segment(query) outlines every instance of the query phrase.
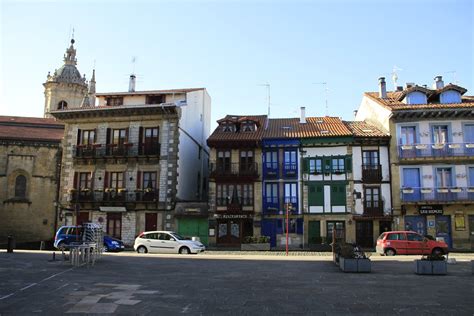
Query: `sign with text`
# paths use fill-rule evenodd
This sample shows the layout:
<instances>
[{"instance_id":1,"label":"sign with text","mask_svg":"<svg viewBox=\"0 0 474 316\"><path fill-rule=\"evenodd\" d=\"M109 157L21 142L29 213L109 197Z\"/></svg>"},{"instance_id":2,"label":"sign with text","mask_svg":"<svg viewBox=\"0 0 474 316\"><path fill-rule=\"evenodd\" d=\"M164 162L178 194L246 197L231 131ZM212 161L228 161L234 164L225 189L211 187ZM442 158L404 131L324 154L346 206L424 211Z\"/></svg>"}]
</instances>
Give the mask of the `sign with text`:
<instances>
[{"instance_id":1,"label":"sign with text","mask_svg":"<svg viewBox=\"0 0 474 316\"><path fill-rule=\"evenodd\" d=\"M443 209L442 205L423 205L419 206L419 213L422 215L442 215L443 213Z\"/></svg>"},{"instance_id":2,"label":"sign with text","mask_svg":"<svg viewBox=\"0 0 474 316\"><path fill-rule=\"evenodd\" d=\"M244 214L216 214L213 216L217 219L250 219L254 217L252 215Z\"/></svg>"}]
</instances>

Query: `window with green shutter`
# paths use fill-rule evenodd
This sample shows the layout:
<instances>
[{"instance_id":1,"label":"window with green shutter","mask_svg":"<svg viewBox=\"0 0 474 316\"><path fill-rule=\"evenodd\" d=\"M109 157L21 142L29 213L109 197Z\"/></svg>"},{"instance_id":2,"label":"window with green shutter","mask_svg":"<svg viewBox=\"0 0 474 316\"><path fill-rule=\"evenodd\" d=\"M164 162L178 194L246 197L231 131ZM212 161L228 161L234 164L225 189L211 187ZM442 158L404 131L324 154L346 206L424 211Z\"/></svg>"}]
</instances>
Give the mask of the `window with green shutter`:
<instances>
[{"instance_id":1,"label":"window with green shutter","mask_svg":"<svg viewBox=\"0 0 474 316\"><path fill-rule=\"evenodd\" d=\"M331 184L331 205L336 206L342 206L346 205L346 184Z\"/></svg>"},{"instance_id":2,"label":"window with green shutter","mask_svg":"<svg viewBox=\"0 0 474 316\"><path fill-rule=\"evenodd\" d=\"M309 206L323 206L324 204L324 186L321 182L321 184L315 183L311 183L308 185L309 193L308 200Z\"/></svg>"}]
</instances>

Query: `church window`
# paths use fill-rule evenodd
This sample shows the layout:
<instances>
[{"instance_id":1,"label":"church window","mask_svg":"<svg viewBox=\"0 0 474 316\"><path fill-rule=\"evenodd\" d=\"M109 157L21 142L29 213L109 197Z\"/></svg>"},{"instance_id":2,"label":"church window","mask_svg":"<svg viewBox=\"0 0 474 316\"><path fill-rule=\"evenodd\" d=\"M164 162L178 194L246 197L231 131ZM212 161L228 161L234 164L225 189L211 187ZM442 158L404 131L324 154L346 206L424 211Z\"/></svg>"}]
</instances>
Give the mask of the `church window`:
<instances>
[{"instance_id":1,"label":"church window","mask_svg":"<svg viewBox=\"0 0 474 316\"><path fill-rule=\"evenodd\" d=\"M16 177L15 184L15 197L20 198L25 198L26 196L26 183L27 181L25 176L21 175L20 175Z\"/></svg>"}]
</instances>

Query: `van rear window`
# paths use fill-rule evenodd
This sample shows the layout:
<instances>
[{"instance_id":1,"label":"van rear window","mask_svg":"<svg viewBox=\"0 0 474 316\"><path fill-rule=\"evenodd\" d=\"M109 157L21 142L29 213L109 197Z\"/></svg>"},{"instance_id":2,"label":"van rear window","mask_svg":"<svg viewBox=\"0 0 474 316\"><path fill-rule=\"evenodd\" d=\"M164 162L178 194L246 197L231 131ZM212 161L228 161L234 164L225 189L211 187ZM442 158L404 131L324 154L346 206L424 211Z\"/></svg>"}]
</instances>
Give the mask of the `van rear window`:
<instances>
[{"instance_id":1,"label":"van rear window","mask_svg":"<svg viewBox=\"0 0 474 316\"><path fill-rule=\"evenodd\" d=\"M382 240L386 234L385 232L381 234L380 235L378 238L378 240Z\"/></svg>"}]
</instances>

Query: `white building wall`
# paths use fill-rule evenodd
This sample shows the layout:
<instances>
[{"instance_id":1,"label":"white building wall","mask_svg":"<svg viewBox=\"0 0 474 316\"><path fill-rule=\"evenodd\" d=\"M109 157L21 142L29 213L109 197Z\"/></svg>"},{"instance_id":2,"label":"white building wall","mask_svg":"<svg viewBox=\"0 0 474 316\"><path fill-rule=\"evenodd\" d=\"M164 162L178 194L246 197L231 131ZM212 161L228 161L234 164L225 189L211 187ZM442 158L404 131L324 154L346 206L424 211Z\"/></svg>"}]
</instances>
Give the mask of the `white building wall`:
<instances>
[{"instance_id":1,"label":"white building wall","mask_svg":"<svg viewBox=\"0 0 474 316\"><path fill-rule=\"evenodd\" d=\"M390 181L390 165L389 154L389 150L388 146L384 146L379 148L380 160L382 171L382 181Z\"/></svg>"},{"instance_id":2,"label":"white building wall","mask_svg":"<svg viewBox=\"0 0 474 316\"><path fill-rule=\"evenodd\" d=\"M352 148L352 168L353 180L356 181L360 181L362 178L362 148L359 146L355 146L353 147Z\"/></svg>"},{"instance_id":3,"label":"white building wall","mask_svg":"<svg viewBox=\"0 0 474 316\"><path fill-rule=\"evenodd\" d=\"M364 95L364 96L358 109L357 114L355 118L356 121L366 121L379 128L385 132L389 132L389 120L391 115L391 111L381 106L376 102Z\"/></svg>"}]
</instances>

